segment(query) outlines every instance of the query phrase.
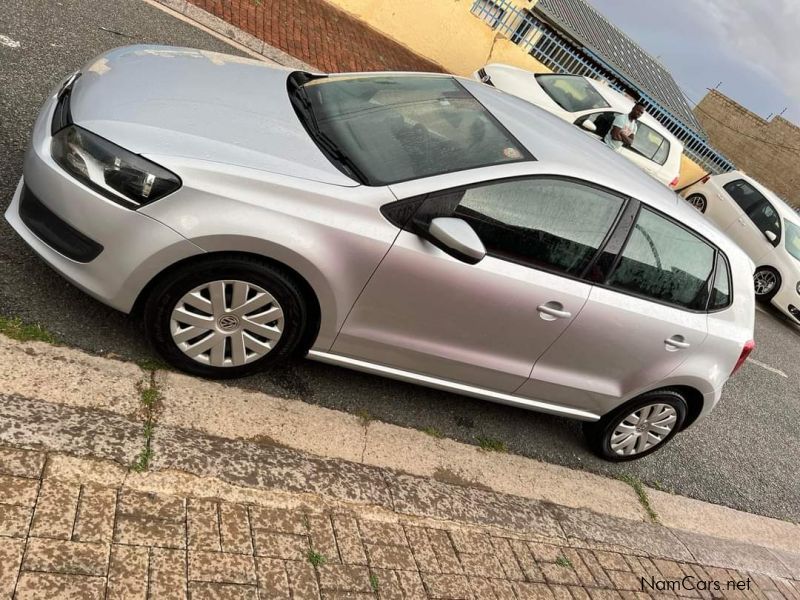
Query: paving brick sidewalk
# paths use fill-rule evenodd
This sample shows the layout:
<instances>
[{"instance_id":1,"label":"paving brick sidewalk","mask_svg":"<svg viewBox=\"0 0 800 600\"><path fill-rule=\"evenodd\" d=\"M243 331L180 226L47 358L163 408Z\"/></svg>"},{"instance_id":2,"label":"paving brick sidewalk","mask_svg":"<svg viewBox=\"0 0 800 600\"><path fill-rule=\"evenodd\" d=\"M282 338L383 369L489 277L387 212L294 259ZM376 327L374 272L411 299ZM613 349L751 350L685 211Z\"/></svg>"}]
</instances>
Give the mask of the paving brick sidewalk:
<instances>
[{"instance_id":1,"label":"paving brick sidewalk","mask_svg":"<svg viewBox=\"0 0 800 600\"><path fill-rule=\"evenodd\" d=\"M327 72L400 70L442 72L442 67L418 55L323 0L188 0L189 2L288 54Z\"/></svg>"},{"instance_id":2,"label":"paving brick sidewalk","mask_svg":"<svg viewBox=\"0 0 800 600\"><path fill-rule=\"evenodd\" d=\"M699 580L737 581L749 587L743 591L704 592L677 590L678 597L800 600L800 582L756 574L599 550L590 545L567 547L499 530L488 530L447 521L432 522L389 514L379 520L365 509L325 509L304 495L301 508L288 509L263 504L155 492L131 487L126 476L114 483L89 477L91 462L78 460L68 477L57 466L60 455L0 447L0 598L101 598L284 599L355 598L404 599L607 599L676 597L671 593L642 593L641 577L660 581Z\"/></svg>"}]
</instances>

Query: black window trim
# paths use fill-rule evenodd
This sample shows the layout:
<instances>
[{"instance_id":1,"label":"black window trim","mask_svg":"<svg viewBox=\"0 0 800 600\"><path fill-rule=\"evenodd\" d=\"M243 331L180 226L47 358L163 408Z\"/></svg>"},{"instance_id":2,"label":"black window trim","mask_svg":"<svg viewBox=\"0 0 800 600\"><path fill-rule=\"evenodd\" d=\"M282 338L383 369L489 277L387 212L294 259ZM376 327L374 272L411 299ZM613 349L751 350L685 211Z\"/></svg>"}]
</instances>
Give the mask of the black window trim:
<instances>
[{"instance_id":1,"label":"black window trim","mask_svg":"<svg viewBox=\"0 0 800 600\"><path fill-rule=\"evenodd\" d=\"M420 228L419 223L415 218L418 211L429 199L441 196L460 194L472 188L518 180L553 179L578 183L618 197L624 202L605 237L580 274L571 274L537 265L495 256L487 251L487 255L513 264L595 286L610 291L663 305L674 309L697 314L712 314L726 310L734 304L735 289L730 262L727 256L718 246L696 231L649 204L602 185L575 177L542 173L498 178L443 189L394 201L381 206L380 211L389 222L400 230L409 232L428 240L427 231ZM708 279L705 307L701 309L693 309L611 286L607 283L617 266L628 243L643 207L651 211L700 239L714 250L713 267ZM730 290L728 304L715 309L710 309L711 294L716 276L717 262L721 255L727 268ZM602 279L596 280L590 278L591 269L602 260L607 264L601 268ZM401 220L394 211L416 204L411 215Z\"/></svg>"}]
</instances>

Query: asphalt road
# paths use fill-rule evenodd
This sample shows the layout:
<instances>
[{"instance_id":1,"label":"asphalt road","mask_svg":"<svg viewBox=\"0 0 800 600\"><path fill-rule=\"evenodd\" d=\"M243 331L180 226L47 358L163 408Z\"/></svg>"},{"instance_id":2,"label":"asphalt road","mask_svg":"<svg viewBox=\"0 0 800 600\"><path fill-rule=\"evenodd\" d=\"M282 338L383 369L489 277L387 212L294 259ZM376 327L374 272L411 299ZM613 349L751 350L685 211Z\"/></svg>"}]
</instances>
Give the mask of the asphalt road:
<instances>
[{"instance_id":1,"label":"asphalt road","mask_svg":"<svg viewBox=\"0 0 800 600\"><path fill-rule=\"evenodd\" d=\"M609 474L628 473L669 491L761 514L800 522L800 360L800 330L771 311L757 313L755 359L783 375L750 361L727 386L722 401L711 417L677 437L669 446L647 458L620 466L598 461L583 446L579 423L399 383L304 360L271 373L235 382L242 386L354 413L366 412L376 419L421 429L431 427L454 439L475 443L478 436L502 440L512 452L559 464ZM52 86L93 56L112 47L133 43L163 43L230 52L232 47L138 0L6 0L0 15L0 34L20 44L15 48L0 42L0 207L4 212L21 172L23 155L38 107ZM17 316L43 325L67 343L95 352L135 359L152 358L137 322L88 298L47 268L16 236L4 220L0 224L0 314Z\"/></svg>"}]
</instances>

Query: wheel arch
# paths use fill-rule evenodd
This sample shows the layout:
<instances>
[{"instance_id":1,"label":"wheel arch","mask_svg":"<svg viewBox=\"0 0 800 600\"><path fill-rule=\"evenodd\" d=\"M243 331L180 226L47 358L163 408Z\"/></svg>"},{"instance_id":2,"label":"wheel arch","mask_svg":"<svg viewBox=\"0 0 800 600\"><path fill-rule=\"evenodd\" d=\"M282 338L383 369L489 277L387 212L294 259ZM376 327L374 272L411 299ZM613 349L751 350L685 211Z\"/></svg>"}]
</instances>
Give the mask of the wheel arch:
<instances>
[{"instance_id":1,"label":"wheel arch","mask_svg":"<svg viewBox=\"0 0 800 600\"><path fill-rule=\"evenodd\" d=\"M162 281L176 272L213 259L217 260L221 258L247 258L256 260L281 270L291 277L300 288L307 303L310 315L308 328L298 346L298 350L304 352L308 350L319 336L322 324L322 314L321 303L317 288L312 285L304 275L286 263L258 253L243 251L213 251L186 257L169 265L153 276L140 291L135 300L131 312L132 316L141 317L147 299L154 288Z\"/></svg>"}]
</instances>

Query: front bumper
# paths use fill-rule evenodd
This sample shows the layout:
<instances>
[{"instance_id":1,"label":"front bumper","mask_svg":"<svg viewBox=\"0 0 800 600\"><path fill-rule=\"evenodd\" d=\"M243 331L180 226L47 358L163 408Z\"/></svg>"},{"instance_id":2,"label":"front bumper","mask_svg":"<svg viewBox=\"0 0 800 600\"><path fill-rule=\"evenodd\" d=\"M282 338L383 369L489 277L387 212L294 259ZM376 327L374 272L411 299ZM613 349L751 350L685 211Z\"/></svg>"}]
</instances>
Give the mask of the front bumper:
<instances>
[{"instance_id":1,"label":"front bumper","mask_svg":"<svg viewBox=\"0 0 800 600\"><path fill-rule=\"evenodd\" d=\"M80 183L55 163L50 154L50 126L56 101L52 95L42 108L33 130L31 144L25 158L24 172L5 216L6 220L30 247L54 269L76 286L100 301L120 311L130 312L140 292L149 281L169 265L188 257L203 253L201 249L168 227L142 213L119 206ZM32 227L27 226L20 215L21 199L24 185L41 204L36 208L56 226L42 229L25 216ZM71 230L100 247L100 251L93 257L70 254L69 248L53 237Z\"/></svg>"}]
</instances>

